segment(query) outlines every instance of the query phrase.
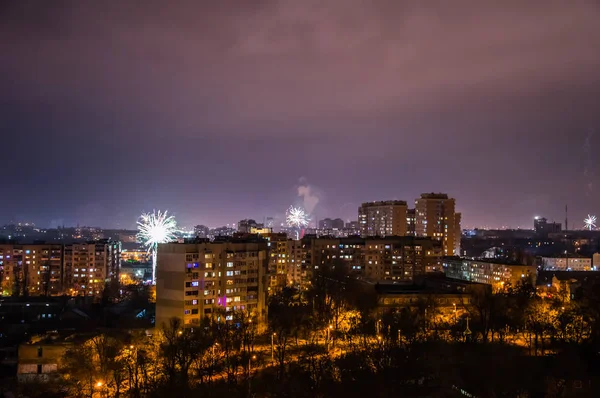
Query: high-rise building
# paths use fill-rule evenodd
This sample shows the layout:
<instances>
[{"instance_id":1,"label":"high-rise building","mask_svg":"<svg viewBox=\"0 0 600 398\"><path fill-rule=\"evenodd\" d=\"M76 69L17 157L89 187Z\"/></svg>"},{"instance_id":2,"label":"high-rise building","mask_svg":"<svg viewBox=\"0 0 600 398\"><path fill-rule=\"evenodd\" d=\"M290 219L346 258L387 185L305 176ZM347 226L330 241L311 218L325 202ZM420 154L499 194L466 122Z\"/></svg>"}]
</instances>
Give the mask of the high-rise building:
<instances>
[{"instance_id":1,"label":"high-rise building","mask_svg":"<svg viewBox=\"0 0 600 398\"><path fill-rule=\"evenodd\" d=\"M334 229L341 230L344 228L344 222L342 219L338 218L334 219L326 218L322 220L319 220L319 229L324 230L330 230Z\"/></svg>"},{"instance_id":2,"label":"high-rise building","mask_svg":"<svg viewBox=\"0 0 600 398\"><path fill-rule=\"evenodd\" d=\"M346 222L343 232L344 236L355 236L360 235L360 223L357 221L351 221L347 223Z\"/></svg>"},{"instance_id":3,"label":"high-rise building","mask_svg":"<svg viewBox=\"0 0 600 398\"><path fill-rule=\"evenodd\" d=\"M455 231L455 242L454 255L456 256L460 256L461 254L461 247L462 231L461 224L462 218L462 214L460 213L455 213L454 227Z\"/></svg>"},{"instance_id":4,"label":"high-rise building","mask_svg":"<svg viewBox=\"0 0 600 398\"><path fill-rule=\"evenodd\" d=\"M210 231L209 227L208 227L204 225L198 225L194 227L194 231L195 237L203 239L205 239L209 237Z\"/></svg>"},{"instance_id":5,"label":"high-rise building","mask_svg":"<svg viewBox=\"0 0 600 398\"><path fill-rule=\"evenodd\" d=\"M187 241L183 243L160 244L158 248L158 258L156 296L156 325L168 324L169 319L175 317L181 319L188 328L198 324L203 317L207 316L219 321L232 320L232 311L245 311L254 316L262 323L266 320L267 309L266 302L268 283L268 251L267 240L255 238L241 239L229 238L211 242L201 241Z\"/></svg>"},{"instance_id":6,"label":"high-rise building","mask_svg":"<svg viewBox=\"0 0 600 398\"><path fill-rule=\"evenodd\" d=\"M269 293L273 294L278 292L287 285L287 270L288 252L287 248L288 240L286 233L268 233L263 235L267 242L268 252L268 261Z\"/></svg>"},{"instance_id":7,"label":"high-rise building","mask_svg":"<svg viewBox=\"0 0 600 398\"><path fill-rule=\"evenodd\" d=\"M237 232L242 233L251 233L252 229L264 229L264 224L260 224L255 221L256 220L250 219L243 219L245 220L240 220L237 225Z\"/></svg>"},{"instance_id":8,"label":"high-rise building","mask_svg":"<svg viewBox=\"0 0 600 398\"><path fill-rule=\"evenodd\" d=\"M101 297L105 288L108 287L112 295L116 295L119 284L119 277L121 253L121 242L106 240L67 244L64 248L63 289L66 294L71 295L77 295Z\"/></svg>"},{"instance_id":9,"label":"high-rise building","mask_svg":"<svg viewBox=\"0 0 600 398\"><path fill-rule=\"evenodd\" d=\"M62 291L63 244L0 244L0 295L32 296L45 295L60 295Z\"/></svg>"},{"instance_id":10,"label":"high-rise building","mask_svg":"<svg viewBox=\"0 0 600 398\"><path fill-rule=\"evenodd\" d=\"M538 235L547 237L549 233L557 233L562 231L562 224L554 222L549 223L546 218L535 217L534 222L534 230Z\"/></svg>"},{"instance_id":11,"label":"high-rise building","mask_svg":"<svg viewBox=\"0 0 600 398\"><path fill-rule=\"evenodd\" d=\"M407 235L410 236L416 236L416 213L415 209L408 209L407 212L407 216L406 220L407 224Z\"/></svg>"},{"instance_id":12,"label":"high-rise building","mask_svg":"<svg viewBox=\"0 0 600 398\"><path fill-rule=\"evenodd\" d=\"M416 215L415 224L415 228L416 236L423 237L428 237L441 242L445 257L453 255L456 248L455 243L457 238L456 234L455 213L455 199L449 198L447 194L437 193L422 194L420 198L415 201L415 211Z\"/></svg>"},{"instance_id":13,"label":"high-rise building","mask_svg":"<svg viewBox=\"0 0 600 398\"><path fill-rule=\"evenodd\" d=\"M361 236L365 237L370 236L377 236L381 237L392 236L405 236L407 233L407 205L405 201L395 201L364 202L358 210L358 219L360 226Z\"/></svg>"}]
</instances>

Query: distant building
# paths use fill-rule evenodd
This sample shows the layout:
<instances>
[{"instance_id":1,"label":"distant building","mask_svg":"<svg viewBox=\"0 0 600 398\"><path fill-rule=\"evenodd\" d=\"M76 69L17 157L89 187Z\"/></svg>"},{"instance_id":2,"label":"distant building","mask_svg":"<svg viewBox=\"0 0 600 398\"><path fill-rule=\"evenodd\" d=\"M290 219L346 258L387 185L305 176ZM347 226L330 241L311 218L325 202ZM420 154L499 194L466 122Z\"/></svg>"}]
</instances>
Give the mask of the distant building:
<instances>
[{"instance_id":1,"label":"distant building","mask_svg":"<svg viewBox=\"0 0 600 398\"><path fill-rule=\"evenodd\" d=\"M553 233L558 233L562 231L562 224L554 222L549 223L546 218L542 218L536 217L534 220L534 229L537 235L546 236Z\"/></svg>"},{"instance_id":2,"label":"distant building","mask_svg":"<svg viewBox=\"0 0 600 398\"><path fill-rule=\"evenodd\" d=\"M491 285L494 292L498 292L509 286L516 286L520 281L529 280L534 284L537 276L537 268L532 265L530 266L516 263L502 262L497 260L479 259L468 259L456 257L446 257L443 261L443 267L446 277L461 280L486 284Z\"/></svg>"},{"instance_id":3,"label":"distant building","mask_svg":"<svg viewBox=\"0 0 600 398\"><path fill-rule=\"evenodd\" d=\"M447 194L437 193L422 194L420 198L415 201L415 208L416 216L415 225L416 235L422 237L428 237L441 242L445 256L449 256L453 255L456 249L456 239L461 237L456 235L455 204L455 199L449 198Z\"/></svg>"},{"instance_id":4,"label":"distant building","mask_svg":"<svg viewBox=\"0 0 600 398\"><path fill-rule=\"evenodd\" d=\"M381 237L392 236L403 236L407 235L407 205L405 201L384 201L363 203L358 210L358 219L360 226L360 234L364 237L377 236Z\"/></svg>"},{"instance_id":5,"label":"distant building","mask_svg":"<svg viewBox=\"0 0 600 398\"><path fill-rule=\"evenodd\" d=\"M592 266L592 259L588 258L569 255L570 256L558 257L542 257L542 265L544 270L549 271L590 271L595 269Z\"/></svg>"},{"instance_id":6,"label":"distant building","mask_svg":"<svg viewBox=\"0 0 600 398\"><path fill-rule=\"evenodd\" d=\"M151 263L150 253L146 250L134 249L132 250L122 249L121 254L121 262L138 263Z\"/></svg>"},{"instance_id":7,"label":"distant building","mask_svg":"<svg viewBox=\"0 0 600 398\"><path fill-rule=\"evenodd\" d=\"M208 227L204 225L196 225L194 228L194 235L198 238L205 239L209 237L210 231L209 227Z\"/></svg>"},{"instance_id":8,"label":"distant building","mask_svg":"<svg viewBox=\"0 0 600 398\"><path fill-rule=\"evenodd\" d=\"M252 228L257 229L265 229L264 224L260 224L255 221L256 220L250 219L243 219L245 220L240 220L237 225L237 232L244 233L251 233Z\"/></svg>"},{"instance_id":9,"label":"distant building","mask_svg":"<svg viewBox=\"0 0 600 398\"><path fill-rule=\"evenodd\" d=\"M345 236L353 236L360 235L360 225L358 221L349 221L351 222L346 223L344 227L343 234Z\"/></svg>"},{"instance_id":10,"label":"distant building","mask_svg":"<svg viewBox=\"0 0 600 398\"><path fill-rule=\"evenodd\" d=\"M236 229L228 226L222 226L224 227L220 227L212 229L211 228L209 236L210 238L221 237L233 237L233 236L237 231Z\"/></svg>"},{"instance_id":11,"label":"distant building","mask_svg":"<svg viewBox=\"0 0 600 398\"><path fill-rule=\"evenodd\" d=\"M416 210L414 209L408 209L407 212L407 216L406 220L407 224L407 235L410 236L416 236Z\"/></svg>"},{"instance_id":12,"label":"distant building","mask_svg":"<svg viewBox=\"0 0 600 398\"><path fill-rule=\"evenodd\" d=\"M318 224L319 229L324 230L324 229L329 230L333 229L342 230L344 227L344 222L342 219L338 218L334 219L326 218L324 219L319 221L319 226Z\"/></svg>"},{"instance_id":13,"label":"distant building","mask_svg":"<svg viewBox=\"0 0 600 398\"><path fill-rule=\"evenodd\" d=\"M260 322L266 321L267 307L266 301L268 285L267 273L268 269L268 250L267 241L260 239L224 239L211 242L195 242L160 244L158 248L158 267L156 291L156 325L166 324L172 316L183 320L186 327L192 327L199 324L201 319L206 316L222 321L232 320L232 311L245 311L257 317Z\"/></svg>"}]
</instances>

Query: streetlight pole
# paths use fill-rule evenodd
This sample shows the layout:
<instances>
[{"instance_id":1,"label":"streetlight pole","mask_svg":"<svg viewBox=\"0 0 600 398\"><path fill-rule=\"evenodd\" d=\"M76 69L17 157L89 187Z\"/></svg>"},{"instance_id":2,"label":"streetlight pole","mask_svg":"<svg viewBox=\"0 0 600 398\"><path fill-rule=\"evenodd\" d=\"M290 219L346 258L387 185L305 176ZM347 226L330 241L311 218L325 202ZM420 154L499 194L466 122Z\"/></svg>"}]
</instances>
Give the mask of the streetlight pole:
<instances>
[{"instance_id":1,"label":"streetlight pole","mask_svg":"<svg viewBox=\"0 0 600 398\"><path fill-rule=\"evenodd\" d=\"M276 334L277 333L272 333L271 338L271 362L274 362L274 338Z\"/></svg>"},{"instance_id":2,"label":"streetlight pole","mask_svg":"<svg viewBox=\"0 0 600 398\"><path fill-rule=\"evenodd\" d=\"M251 394L251 361L256 359L256 357L254 354L253 356L249 356L248 363L248 395L250 398Z\"/></svg>"},{"instance_id":3,"label":"streetlight pole","mask_svg":"<svg viewBox=\"0 0 600 398\"><path fill-rule=\"evenodd\" d=\"M454 309L453 311L454 315L454 321L456 325L457 319L457 312L456 303L453 303Z\"/></svg>"}]
</instances>

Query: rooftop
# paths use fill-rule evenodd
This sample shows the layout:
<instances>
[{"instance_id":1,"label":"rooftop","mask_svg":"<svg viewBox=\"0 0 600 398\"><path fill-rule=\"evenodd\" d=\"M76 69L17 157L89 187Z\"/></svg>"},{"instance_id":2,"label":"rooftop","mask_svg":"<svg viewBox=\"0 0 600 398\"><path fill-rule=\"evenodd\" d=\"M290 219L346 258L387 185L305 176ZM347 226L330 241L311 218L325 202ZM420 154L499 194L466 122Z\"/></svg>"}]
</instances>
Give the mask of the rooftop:
<instances>
[{"instance_id":1,"label":"rooftop","mask_svg":"<svg viewBox=\"0 0 600 398\"><path fill-rule=\"evenodd\" d=\"M450 256L448 257L444 257L444 261L469 261L482 263L497 264L511 266L526 266L528 265L523 263L506 259L492 258L467 258L455 256Z\"/></svg>"},{"instance_id":2,"label":"rooftop","mask_svg":"<svg viewBox=\"0 0 600 398\"><path fill-rule=\"evenodd\" d=\"M387 201L383 201L365 202L361 204L361 207L369 207L388 206L392 206L397 205L404 206L408 205L406 201L396 200L389 200Z\"/></svg>"}]
</instances>

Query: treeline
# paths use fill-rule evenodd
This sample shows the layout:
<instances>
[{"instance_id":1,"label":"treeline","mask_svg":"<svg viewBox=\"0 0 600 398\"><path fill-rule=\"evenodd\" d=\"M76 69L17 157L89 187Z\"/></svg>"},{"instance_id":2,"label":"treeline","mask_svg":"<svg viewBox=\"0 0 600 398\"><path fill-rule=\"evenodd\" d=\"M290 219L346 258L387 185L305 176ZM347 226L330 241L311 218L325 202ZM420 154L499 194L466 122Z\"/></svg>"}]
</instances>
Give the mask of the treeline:
<instances>
[{"instance_id":1,"label":"treeline","mask_svg":"<svg viewBox=\"0 0 600 398\"><path fill-rule=\"evenodd\" d=\"M244 312L222 313L221 319L231 314L232 320L206 319L194 329L185 328L175 319L152 334L99 335L69 349L62 359L60 379L41 388L26 387L30 398L42 390L45 397L122 397L261 396L280 397L379 396L482 397L505 396L509 397L558 396L597 396L598 356L600 349L600 286L588 286L581 302L570 302L564 296L554 300L539 298L532 284L526 281L503 294L493 295L485 291L473 296L469 304L451 308L440 306L434 295L404 308L380 310L374 288L352 278L342 263L317 271L308 289L285 289L272 297L269 306L268 325L259 325L256 319Z\"/></svg>"}]
</instances>

